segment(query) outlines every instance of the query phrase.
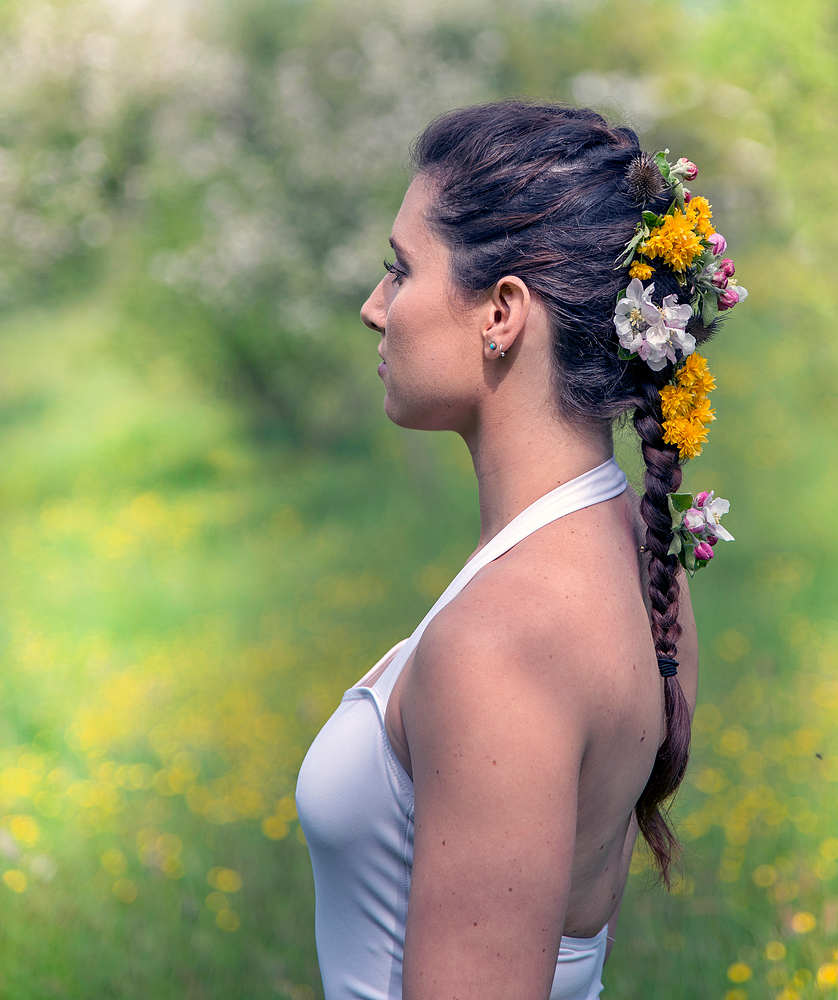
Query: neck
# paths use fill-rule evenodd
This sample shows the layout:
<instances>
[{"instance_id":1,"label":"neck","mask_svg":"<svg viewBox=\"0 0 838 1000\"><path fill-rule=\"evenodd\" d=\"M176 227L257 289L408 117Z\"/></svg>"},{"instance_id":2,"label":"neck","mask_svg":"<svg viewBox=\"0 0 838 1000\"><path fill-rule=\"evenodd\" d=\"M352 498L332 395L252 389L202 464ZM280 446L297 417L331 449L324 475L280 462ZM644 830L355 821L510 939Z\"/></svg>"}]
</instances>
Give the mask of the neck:
<instances>
[{"instance_id":1,"label":"neck","mask_svg":"<svg viewBox=\"0 0 838 1000\"><path fill-rule=\"evenodd\" d=\"M608 460L614 452L610 428L592 424L572 423L555 415L548 403L538 407L516 406L513 412L496 406L491 414L484 415L471 433L463 435L470 450L478 483L481 526L479 549L528 506L545 494Z\"/></svg>"}]
</instances>

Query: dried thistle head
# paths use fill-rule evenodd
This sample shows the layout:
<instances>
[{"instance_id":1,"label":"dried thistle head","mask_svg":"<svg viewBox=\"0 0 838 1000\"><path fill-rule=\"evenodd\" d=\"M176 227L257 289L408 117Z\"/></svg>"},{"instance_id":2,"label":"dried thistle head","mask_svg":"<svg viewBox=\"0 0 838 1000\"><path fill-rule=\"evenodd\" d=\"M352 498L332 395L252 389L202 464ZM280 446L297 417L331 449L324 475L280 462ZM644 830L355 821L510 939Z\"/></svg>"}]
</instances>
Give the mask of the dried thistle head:
<instances>
[{"instance_id":1,"label":"dried thistle head","mask_svg":"<svg viewBox=\"0 0 838 1000\"><path fill-rule=\"evenodd\" d=\"M639 205L644 206L662 193L666 189L666 184L652 156L643 151L630 162L627 172L627 181L629 194Z\"/></svg>"}]
</instances>

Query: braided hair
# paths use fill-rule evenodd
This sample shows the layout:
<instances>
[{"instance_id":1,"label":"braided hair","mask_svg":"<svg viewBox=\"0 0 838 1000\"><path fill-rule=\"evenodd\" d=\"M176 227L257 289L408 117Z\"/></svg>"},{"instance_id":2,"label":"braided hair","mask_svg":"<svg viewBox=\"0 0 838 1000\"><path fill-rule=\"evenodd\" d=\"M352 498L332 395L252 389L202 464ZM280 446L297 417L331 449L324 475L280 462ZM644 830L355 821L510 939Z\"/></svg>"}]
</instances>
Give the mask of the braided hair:
<instances>
[{"instance_id":1,"label":"braided hair","mask_svg":"<svg viewBox=\"0 0 838 1000\"><path fill-rule=\"evenodd\" d=\"M666 497L681 485L679 450L663 441L660 389L670 380L672 367L654 372L645 363L620 361L613 316L618 293L627 283L626 272L614 264L633 235L643 208L663 214L672 197L631 129L611 126L593 110L560 105L507 101L450 111L432 122L413 144L415 170L432 180L436 194L428 224L450 249L454 281L465 295L479 295L507 273L519 276L546 307L554 330L552 362L557 407L568 418L608 422L630 413L640 439L646 472L641 514L646 526L649 561L649 599L652 636L659 659L675 657L679 635L678 557L668 554L673 532ZM677 842L663 808L683 778L689 754L691 716L677 676L664 678L666 734L646 786L635 807L636 818L666 884ZM675 294L681 303L689 300L690 288L682 288L670 271L655 274L655 298ZM713 332L693 315L686 328L699 344Z\"/></svg>"}]
</instances>

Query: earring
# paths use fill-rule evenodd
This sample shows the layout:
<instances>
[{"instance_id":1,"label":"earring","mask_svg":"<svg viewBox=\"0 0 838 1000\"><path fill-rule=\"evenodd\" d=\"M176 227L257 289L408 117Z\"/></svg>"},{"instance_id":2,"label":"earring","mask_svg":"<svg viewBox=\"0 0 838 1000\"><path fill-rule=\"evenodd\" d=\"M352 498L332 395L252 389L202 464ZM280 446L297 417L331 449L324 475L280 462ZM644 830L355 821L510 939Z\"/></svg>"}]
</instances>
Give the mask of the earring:
<instances>
[{"instance_id":1,"label":"earring","mask_svg":"<svg viewBox=\"0 0 838 1000\"><path fill-rule=\"evenodd\" d=\"M490 350L493 351L497 349L497 345L493 342L490 342L489 347Z\"/></svg>"},{"instance_id":2,"label":"earring","mask_svg":"<svg viewBox=\"0 0 838 1000\"><path fill-rule=\"evenodd\" d=\"M500 348L500 357L503 358L506 356L506 352L503 350L503 346L501 343Z\"/></svg>"}]
</instances>

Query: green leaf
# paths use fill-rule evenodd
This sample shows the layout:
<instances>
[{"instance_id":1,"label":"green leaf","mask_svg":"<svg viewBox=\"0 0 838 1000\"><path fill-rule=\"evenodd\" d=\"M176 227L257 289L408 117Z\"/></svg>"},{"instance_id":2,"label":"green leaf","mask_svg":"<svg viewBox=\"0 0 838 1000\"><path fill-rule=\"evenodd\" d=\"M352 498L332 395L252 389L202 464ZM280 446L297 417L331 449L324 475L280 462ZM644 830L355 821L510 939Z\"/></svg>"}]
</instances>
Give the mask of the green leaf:
<instances>
[{"instance_id":1,"label":"green leaf","mask_svg":"<svg viewBox=\"0 0 838 1000\"><path fill-rule=\"evenodd\" d=\"M667 498L670 512L673 516L682 514L693 506L694 502L693 494L688 493L675 493L668 494Z\"/></svg>"},{"instance_id":2,"label":"green leaf","mask_svg":"<svg viewBox=\"0 0 838 1000\"><path fill-rule=\"evenodd\" d=\"M671 542L666 555L680 555L682 553L683 545L681 538L680 533L676 531Z\"/></svg>"},{"instance_id":3,"label":"green leaf","mask_svg":"<svg viewBox=\"0 0 838 1000\"><path fill-rule=\"evenodd\" d=\"M718 313L718 297L711 291L702 296L701 309L702 323L707 326L715 319Z\"/></svg>"},{"instance_id":4,"label":"green leaf","mask_svg":"<svg viewBox=\"0 0 838 1000\"><path fill-rule=\"evenodd\" d=\"M642 214L643 222L651 229L656 228L663 224L664 218L650 211L644 211Z\"/></svg>"},{"instance_id":5,"label":"green leaf","mask_svg":"<svg viewBox=\"0 0 838 1000\"><path fill-rule=\"evenodd\" d=\"M623 361L635 360L638 356L637 352L631 352L621 346L618 349L618 358Z\"/></svg>"},{"instance_id":6,"label":"green leaf","mask_svg":"<svg viewBox=\"0 0 838 1000\"><path fill-rule=\"evenodd\" d=\"M657 152L654 156L654 160L662 176L667 183L671 183L671 168L665 156L669 153L669 149Z\"/></svg>"},{"instance_id":7,"label":"green leaf","mask_svg":"<svg viewBox=\"0 0 838 1000\"><path fill-rule=\"evenodd\" d=\"M625 267L630 264L641 241L644 237L644 229L639 223L635 235L627 244L623 252L617 259L617 268Z\"/></svg>"}]
</instances>

